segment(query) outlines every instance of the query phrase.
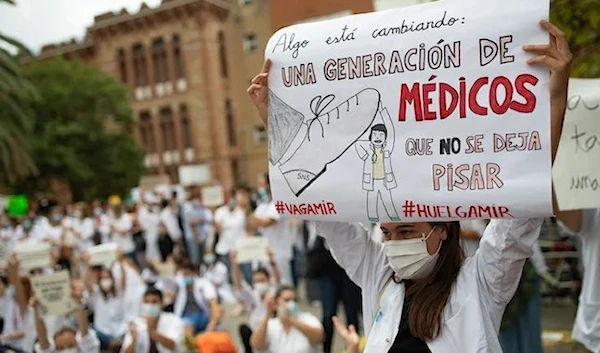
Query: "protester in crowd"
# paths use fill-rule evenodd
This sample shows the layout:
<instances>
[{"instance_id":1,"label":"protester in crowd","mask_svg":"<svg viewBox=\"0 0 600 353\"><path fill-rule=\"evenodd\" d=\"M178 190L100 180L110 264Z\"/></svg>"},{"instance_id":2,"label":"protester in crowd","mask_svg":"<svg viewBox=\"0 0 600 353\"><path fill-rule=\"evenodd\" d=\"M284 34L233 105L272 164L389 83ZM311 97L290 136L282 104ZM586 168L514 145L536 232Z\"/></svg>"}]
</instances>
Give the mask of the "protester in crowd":
<instances>
[{"instance_id":1,"label":"protester in crowd","mask_svg":"<svg viewBox=\"0 0 600 353\"><path fill-rule=\"evenodd\" d=\"M282 285L289 285L293 284L292 273L292 268L293 247L295 238L289 227L289 220L282 219L276 209L275 204L271 199L271 195L268 176L264 174L259 181L261 183L258 191L261 202L257 207L253 216L253 222L258 226L261 233L267 240L270 248L273 250L281 278Z\"/></svg>"},{"instance_id":2,"label":"protester in crowd","mask_svg":"<svg viewBox=\"0 0 600 353\"><path fill-rule=\"evenodd\" d=\"M77 282L73 282L72 295L77 305L76 311L78 328L77 329L67 326L61 327L53 336L50 340L46 324L38 307L36 299L33 297L30 304L34 311L36 331L38 339L35 348L35 353L100 353L100 342L97 337L95 332L89 328L88 317L82 302L83 290L83 285Z\"/></svg>"},{"instance_id":3,"label":"protester in crowd","mask_svg":"<svg viewBox=\"0 0 600 353\"><path fill-rule=\"evenodd\" d=\"M197 197L193 197L184 209L184 219L188 230L186 237L187 251L191 260L194 264L200 265L202 262L202 257L209 234L210 228L210 223L212 223L212 214L210 210L202 205L201 200Z\"/></svg>"},{"instance_id":4,"label":"protester in crowd","mask_svg":"<svg viewBox=\"0 0 600 353\"><path fill-rule=\"evenodd\" d=\"M238 187L232 191L232 196L227 204L218 208L215 212L214 221L216 230L219 236L215 249L220 261L224 263L230 271L229 253L235 248L237 239L245 235L245 229L246 215L250 212L250 195L248 190L243 187Z\"/></svg>"},{"instance_id":5,"label":"protester in crowd","mask_svg":"<svg viewBox=\"0 0 600 353\"><path fill-rule=\"evenodd\" d=\"M131 216L125 211L123 205L117 205L113 207L113 216L111 220L111 237L113 242L117 243L127 257L135 263L137 262L135 251L135 244L132 235L132 228L133 224Z\"/></svg>"},{"instance_id":6,"label":"protester in crowd","mask_svg":"<svg viewBox=\"0 0 600 353\"><path fill-rule=\"evenodd\" d=\"M31 285L28 278L20 276L19 266L15 255L12 255L7 268L8 282L11 285L10 290L4 288L3 304L2 308L3 312L3 324L2 333L0 336L0 349L27 352L31 352L33 348L33 337L31 337L31 330L33 322L33 315L28 306L28 302L32 294Z\"/></svg>"},{"instance_id":7,"label":"protester in crowd","mask_svg":"<svg viewBox=\"0 0 600 353\"><path fill-rule=\"evenodd\" d=\"M174 305L174 313L178 316L182 318L185 325L185 334L188 344L192 342L195 334L206 331L214 331L217 327L221 318L221 309L218 303L218 295L216 289L212 283L204 278L200 278L197 274L197 267L188 260L180 266L180 272L177 277L178 289Z\"/></svg>"},{"instance_id":8,"label":"protester in crowd","mask_svg":"<svg viewBox=\"0 0 600 353\"><path fill-rule=\"evenodd\" d=\"M600 278L600 209L584 209L586 210L562 211L555 213L562 227L566 228L568 232L575 233L581 241L582 262L584 270L583 281L573 331L573 338L582 345L577 351L584 352L600 352L600 292L599 288Z\"/></svg>"},{"instance_id":9,"label":"protester in crowd","mask_svg":"<svg viewBox=\"0 0 600 353\"><path fill-rule=\"evenodd\" d=\"M161 201L161 205L162 209L160 213L160 218L162 223L165 228L170 239L162 237L163 244L166 240L173 244L181 242L182 238L182 231L179 224L178 217L178 207L176 203L176 199L173 197L171 200L165 198ZM163 245L163 249L163 250L167 249ZM173 245L169 245L171 246L171 253Z\"/></svg>"},{"instance_id":10,"label":"protester in crowd","mask_svg":"<svg viewBox=\"0 0 600 353\"><path fill-rule=\"evenodd\" d=\"M122 267L121 284L117 285L110 270L105 268L98 269L98 274L97 278L93 272L88 272L85 279L89 295L90 306L94 315L94 328L101 343L102 349L114 350L118 349L121 345L128 328L128 323L125 315L128 309L125 304L124 292L122 289L126 287L126 276Z\"/></svg>"},{"instance_id":11,"label":"protester in crowd","mask_svg":"<svg viewBox=\"0 0 600 353\"><path fill-rule=\"evenodd\" d=\"M159 238L161 219L161 208L154 194L150 193L149 194L145 194L143 198L144 202L143 204L138 205L138 221L144 233L145 247L145 258L146 262L151 262L160 259L161 257L159 246Z\"/></svg>"},{"instance_id":12,"label":"protester in crowd","mask_svg":"<svg viewBox=\"0 0 600 353\"><path fill-rule=\"evenodd\" d=\"M173 314L163 312L163 295L161 291L155 288L149 288L145 293L141 313L141 317L137 319L130 325L130 329L125 339L121 352L124 353L173 353L180 352L183 343L184 331L184 327L183 323L179 317Z\"/></svg>"},{"instance_id":13,"label":"protester in crowd","mask_svg":"<svg viewBox=\"0 0 600 353\"><path fill-rule=\"evenodd\" d=\"M480 239L483 234L486 227L490 220L468 220L466 221L460 221L460 235L462 240L461 245L464 251L466 259L474 255L478 248Z\"/></svg>"},{"instance_id":14,"label":"protester in crowd","mask_svg":"<svg viewBox=\"0 0 600 353\"><path fill-rule=\"evenodd\" d=\"M282 352L291 353L314 353L318 352L317 346L323 342L324 331L318 319L310 313L300 312L297 303L297 297L295 289L289 286L283 286L278 289L276 295L268 294L265 297L265 306L266 310L260 323L256 329L252 334L250 340L251 346L258 351Z\"/></svg>"},{"instance_id":15,"label":"protester in crowd","mask_svg":"<svg viewBox=\"0 0 600 353\"><path fill-rule=\"evenodd\" d=\"M332 319L336 314L340 301L343 305L348 325L357 328L359 323L359 312L361 296L360 289L348 276L344 270L336 262L329 250L323 238L318 235L314 222L308 222L308 247L307 260L308 266L307 273L307 277L319 279L322 308L322 323L324 328L325 336L323 350L326 353L330 353L333 341L334 328Z\"/></svg>"},{"instance_id":16,"label":"protester in crowd","mask_svg":"<svg viewBox=\"0 0 600 353\"><path fill-rule=\"evenodd\" d=\"M80 241L78 245L81 251L85 251L95 245L94 242L94 236L96 231L96 227L90 207L84 203L80 203L74 213L75 219L75 223L71 231L75 234L76 238Z\"/></svg>"},{"instance_id":17,"label":"protester in crowd","mask_svg":"<svg viewBox=\"0 0 600 353\"><path fill-rule=\"evenodd\" d=\"M231 285L229 281L229 272L226 266L216 255L211 249L206 249L203 259L204 264L200 266L200 276L210 281L214 285L217 290L219 301L222 304L236 304L236 299L233 293Z\"/></svg>"},{"instance_id":18,"label":"protester in crowd","mask_svg":"<svg viewBox=\"0 0 600 353\"><path fill-rule=\"evenodd\" d=\"M230 255L232 267L232 282L235 293L244 306L245 311L249 313L249 324L240 324L239 329L240 336L246 353L252 353L252 348L250 344L250 338L253 331L257 329L265 313L265 305L264 307L265 296L270 293L273 294L280 285L279 273L273 256L271 262L271 272L264 267L260 267L255 270L252 276L252 287L244 279L237 263L237 252L233 251Z\"/></svg>"},{"instance_id":19,"label":"protester in crowd","mask_svg":"<svg viewBox=\"0 0 600 353\"><path fill-rule=\"evenodd\" d=\"M479 251L468 261L464 262L464 255L459 243L460 227L459 222L382 223L384 243L375 243L360 224L318 222L318 231L326 240L336 260L363 290L364 326L368 337L366 352L441 351L473 352L482 350L501 351L497 336L504 310L517 288L525 261L532 253L543 219L492 220L480 241ZM551 138L551 154L554 161L566 109L567 89L572 56L564 33L545 20L540 24L551 36L550 45L524 45L524 51L535 55L528 60L530 64L546 66L550 70ZM254 78L248 92L266 125L268 116L268 80L270 61L266 61L261 73ZM260 334L253 334L252 345L262 349L267 348L266 321L261 327ZM455 337L469 337L459 341ZM417 253L421 256L408 256Z\"/></svg>"}]
</instances>

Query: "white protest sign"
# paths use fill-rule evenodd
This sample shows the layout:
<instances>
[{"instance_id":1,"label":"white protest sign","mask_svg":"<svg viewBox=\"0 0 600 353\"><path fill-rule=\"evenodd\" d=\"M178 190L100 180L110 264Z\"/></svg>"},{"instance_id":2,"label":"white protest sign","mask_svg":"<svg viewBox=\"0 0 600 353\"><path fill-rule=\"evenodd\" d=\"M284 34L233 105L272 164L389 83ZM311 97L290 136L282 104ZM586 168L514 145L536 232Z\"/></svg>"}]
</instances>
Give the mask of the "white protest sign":
<instances>
[{"instance_id":1,"label":"white protest sign","mask_svg":"<svg viewBox=\"0 0 600 353\"><path fill-rule=\"evenodd\" d=\"M563 130L553 170L554 185L558 203L560 210L568 210L600 207L600 79L571 79L569 86L569 97Z\"/></svg>"},{"instance_id":2,"label":"white protest sign","mask_svg":"<svg viewBox=\"0 0 600 353\"><path fill-rule=\"evenodd\" d=\"M43 242L33 240L29 240L18 244L15 248L15 252L21 269L28 271L35 269L44 269L52 267L51 250L50 244Z\"/></svg>"},{"instance_id":3,"label":"white protest sign","mask_svg":"<svg viewBox=\"0 0 600 353\"><path fill-rule=\"evenodd\" d=\"M215 186L209 186L201 188L202 202L205 207L219 207L225 203L223 186L217 185Z\"/></svg>"},{"instance_id":4,"label":"white protest sign","mask_svg":"<svg viewBox=\"0 0 600 353\"><path fill-rule=\"evenodd\" d=\"M279 30L269 41L264 54L273 61L269 76L269 154L271 185L277 210L283 216L299 216L305 219L382 222L403 220L422 221L479 218L506 218L551 215L551 181L548 73L547 68L530 66L526 62L531 56L521 49L523 44L548 44L548 34L541 29L538 21L548 17L549 0L489 0L482 6L478 0L442 1L381 12L355 15L323 22L296 25Z\"/></svg>"},{"instance_id":5,"label":"white protest sign","mask_svg":"<svg viewBox=\"0 0 600 353\"><path fill-rule=\"evenodd\" d=\"M31 279L32 287L33 287L38 305L44 315L64 315L70 313L75 309L76 305L71 295L71 282L68 271L61 271L52 274L46 275L33 276Z\"/></svg>"},{"instance_id":6,"label":"white protest sign","mask_svg":"<svg viewBox=\"0 0 600 353\"><path fill-rule=\"evenodd\" d=\"M88 262L90 266L102 266L106 268L111 268L113 264L117 259L118 244L114 243L105 243L107 244L102 244L91 247L88 251L89 258Z\"/></svg>"},{"instance_id":7,"label":"white protest sign","mask_svg":"<svg viewBox=\"0 0 600 353\"><path fill-rule=\"evenodd\" d=\"M236 258L237 262L241 264L255 261L259 261L264 262L269 260L268 251L267 253L268 245L267 238L250 236L240 237L236 242L236 246L237 256Z\"/></svg>"}]
</instances>

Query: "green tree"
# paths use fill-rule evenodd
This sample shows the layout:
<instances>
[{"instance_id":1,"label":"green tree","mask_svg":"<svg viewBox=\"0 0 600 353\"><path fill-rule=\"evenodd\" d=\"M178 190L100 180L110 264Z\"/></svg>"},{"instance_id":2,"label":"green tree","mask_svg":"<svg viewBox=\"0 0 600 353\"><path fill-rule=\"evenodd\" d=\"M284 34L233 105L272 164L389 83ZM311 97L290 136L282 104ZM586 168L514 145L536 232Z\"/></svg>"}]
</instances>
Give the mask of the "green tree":
<instances>
[{"instance_id":1,"label":"green tree","mask_svg":"<svg viewBox=\"0 0 600 353\"><path fill-rule=\"evenodd\" d=\"M600 0L551 0L551 21L562 29L565 33L567 37L574 57L572 77L595 78L600 77Z\"/></svg>"},{"instance_id":2,"label":"green tree","mask_svg":"<svg viewBox=\"0 0 600 353\"><path fill-rule=\"evenodd\" d=\"M31 142L33 158L39 168L39 176L25 180L18 185L18 190L29 194L48 189L54 180L67 181L76 200L90 200L94 198L104 198L114 193L125 194L128 188L135 186L144 170L143 163L144 152L137 144L129 132L132 120L127 87L108 75L94 68L77 62L55 59L33 63L26 68L26 75L39 91L41 99L30 104L35 115L34 136Z\"/></svg>"},{"instance_id":3,"label":"green tree","mask_svg":"<svg viewBox=\"0 0 600 353\"><path fill-rule=\"evenodd\" d=\"M15 50L24 55L29 55L28 49L16 40L0 32L0 172L0 182L13 182L18 178L37 172L30 154L30 148L28 142L31 133L32 119L27 109L26 103L37 97L35 88L24 78L21 66L16 55L11 54L10 50ZM0 4L14 4L13 0L0 0Z\"/></svg>"}]
</instances>

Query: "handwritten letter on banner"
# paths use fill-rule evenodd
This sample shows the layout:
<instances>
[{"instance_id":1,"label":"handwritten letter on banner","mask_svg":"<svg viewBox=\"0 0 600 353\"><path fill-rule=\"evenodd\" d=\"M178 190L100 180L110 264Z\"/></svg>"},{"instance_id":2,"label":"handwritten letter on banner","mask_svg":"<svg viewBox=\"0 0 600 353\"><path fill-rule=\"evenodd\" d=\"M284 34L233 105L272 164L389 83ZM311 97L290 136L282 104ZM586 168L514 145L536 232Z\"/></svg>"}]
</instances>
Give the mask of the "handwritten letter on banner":
<instances>
[{"instance_id":1,"label":"handwritten letter on banner","mask_svg":"<svg viewBox=\"0 0 600 353\"><path fill-rule=\"evenodd\" d=\"M278 213L312 219L359 221L432 220L527 217L551 214L551 199L548 76L547 70L525 64L529 56L520 49L523 44L545 44L549 36L539 26L540 19L548 17L548 0L496 0L481 2L472 0L452 1L447 0L388 11L351 16L323 22L297 25L279 30L269 41L265 55L273 61L269 77L269 156L272 187Z\"/></svg>"},{"instance_id":2,"label":"handwritten letter on banner","mask_svg":"<svg viewBox=\"0 0 600 353\"><path fill-rule=\"evenodd\" d=\"M569 86L569 97L565 122L553 171L554 182L559 208L563 210L594 208L600 207L600 79L571 79Z\"/></svg>"}]
</instances>

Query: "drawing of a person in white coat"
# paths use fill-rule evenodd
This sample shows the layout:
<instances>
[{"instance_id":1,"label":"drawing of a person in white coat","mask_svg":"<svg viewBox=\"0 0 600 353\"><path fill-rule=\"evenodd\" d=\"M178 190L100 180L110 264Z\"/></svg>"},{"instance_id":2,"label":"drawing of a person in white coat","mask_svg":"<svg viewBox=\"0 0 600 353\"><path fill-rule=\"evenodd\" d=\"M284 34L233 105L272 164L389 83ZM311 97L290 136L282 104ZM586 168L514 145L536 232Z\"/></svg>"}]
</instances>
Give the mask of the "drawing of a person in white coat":
<instances>
[{"instance_id":1,"label":"drawing of a person in white coat","mask_svg":"<svg viewBox=\"0 0 600 353\"><path fill-rule=\"evenodd\" d=\"M391 118L387 110L380 106L380 110L379 114L384 123L376 123L371 126L369 133L369 140L360 140L355 143L355 148L358 155L364 162L362 184L363 190L367 191L367 211L369 220L374 223L380 222L379 209L379 199L381 199L388 216L393 221L400 221L399 217L392 199L391 190L397 187L396 179L392 169L391 160L391 154L394 147L395 137L395 133Z\"/></svg>"}]
</instances>

